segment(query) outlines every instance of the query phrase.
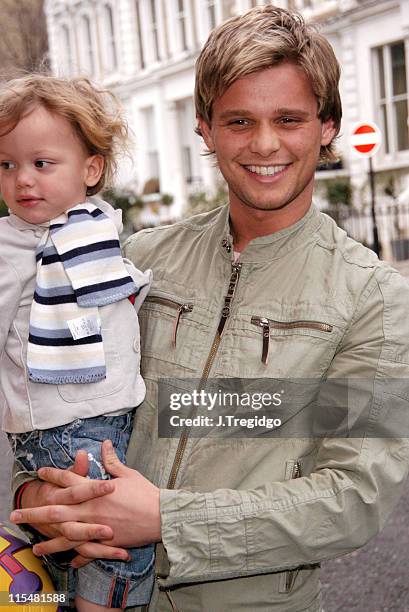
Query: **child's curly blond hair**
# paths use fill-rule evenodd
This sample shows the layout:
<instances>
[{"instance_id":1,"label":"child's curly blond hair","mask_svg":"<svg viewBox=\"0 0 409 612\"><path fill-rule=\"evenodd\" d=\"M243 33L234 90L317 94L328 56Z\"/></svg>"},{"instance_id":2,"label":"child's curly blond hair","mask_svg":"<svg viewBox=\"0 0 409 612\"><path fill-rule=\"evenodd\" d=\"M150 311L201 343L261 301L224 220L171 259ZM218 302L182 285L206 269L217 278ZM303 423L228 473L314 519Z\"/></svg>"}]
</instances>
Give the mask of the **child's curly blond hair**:
<instances>
[{"instance_id":1,"label":"child's curly blond hair","mask_svg":"<svg viewBox=\"0 0 409 612\"><path fill-rule=\"evenodd\" d=\"M88 78L82 77L69 79L56 77L46 74L32 73L0 84L0 135L4 135L13 130L22 117L27 116L36 106L43 106L50 112L67 119L90 155L99 154L104 158L104 169L98 184L87 189L87 195L92 195L111 185L117 166L117 154L127 152L128 136L128 127L121 110L119 102L113 93L105 89L98 89Z\"/></svg>"}]
</instances>

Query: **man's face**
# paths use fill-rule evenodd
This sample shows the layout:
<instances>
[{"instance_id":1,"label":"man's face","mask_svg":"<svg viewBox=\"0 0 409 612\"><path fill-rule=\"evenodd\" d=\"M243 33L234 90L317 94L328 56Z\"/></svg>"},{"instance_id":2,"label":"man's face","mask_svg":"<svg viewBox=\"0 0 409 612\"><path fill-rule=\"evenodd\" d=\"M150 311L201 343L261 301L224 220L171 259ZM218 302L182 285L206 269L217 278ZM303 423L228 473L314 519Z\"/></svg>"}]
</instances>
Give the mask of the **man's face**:
<instances>
[{"instance_id":1,"label":"man's face","mask_svg":"<svg viewBox=\"0 0 409 612\"><path fill-rule=\"evenodd\" d=\"M293 63L284 62L273 67L249 75L234 82L213 105L211 127L199 118L200 127L207 147L215 152L220 169L229 187L230 203L234 210L244 206L261 211L275 210L292 207L296 211L306 211L311 203L314 175L318 160L321 145L328 145L336 133L331 120L323 124L317 116L317 101L306 76L302 69Z\"/></svg>"},{"instance_id":2,"label":"man's face","mask_svg":"<svg viewBox=\"0 0 409 612\"><path fill-rule=\"evenodd\" d=\"M97 155L90 156L85 149L68 120L61 116L51 113L42 106L38 106L20 120L14 129L4 136L0 136L0 191L9 209L19 217L33 224L43 223L56 217L70 208L84 201L87 187L97 184L103 168L103 158Z\"/></svg>"}]
</instances>

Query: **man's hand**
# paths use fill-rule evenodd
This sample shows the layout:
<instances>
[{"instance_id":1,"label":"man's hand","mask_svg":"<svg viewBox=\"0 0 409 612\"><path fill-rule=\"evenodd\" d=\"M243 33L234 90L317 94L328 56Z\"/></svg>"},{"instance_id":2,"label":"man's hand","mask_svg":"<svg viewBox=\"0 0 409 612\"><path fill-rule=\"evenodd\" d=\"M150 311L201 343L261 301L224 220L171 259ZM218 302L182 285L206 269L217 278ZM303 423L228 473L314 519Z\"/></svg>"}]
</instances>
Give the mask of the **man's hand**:
<instances>
[{"instance_id":1,"label":"man's hand","mask_svg":"<svg viewBox=\"0 0 409 612\"><path fill-rule=\"evenodd\" d=\"M60 470L53 468L40 468L39 477L48 483L62 487L54 491L52 500L42 507L33 507L13 512L10 519L15 523L27 523L44 526L51 523L59 525L63 524L63 535L35 546L35 553L46 554L72 548L79 536L84 534L84 529L99 528L104 525L111 529L114 537L101 538L107 546L122 547L133 547L159 541L161 537L160 530L159 489L139 473L123 465L118 459L110 441L104 441L102 448L102 456L105 469L115 478L110 481L101 481L89 480L66 470ZM86 552L80 551L84 556L95 558L101 557L99 550L100 544L89 542L86 546Z\"/></svg>"},{"instance_id":2,"label":"man's hand","mask_svg":"<svg viewBox=\"0 0 409 612\"><path fill-rule=\"evenodd\" d=\"M62 503L79 503L84 499L88 499L91 492L97 497L113 491L113 484L109 481L92 481L96 484L90 489L89 485L90 481L84 477L88 474L88 460L86 451L78 451L74 465L66 471L65 488L46 482L34 480L28 484L23 493L21 500L22 509ZM93 540L101 540L112 538L113 533L111 529L105 525L73 523L36 523L30 522L31 526L42 534L51 538L59 543L59 550L75 549L80 555L76 557L74 565L78 567L87 564L95 555L99 558L106 558L128 560L130 555L125 550L101 544L92 544L91 554L89 554L89 542ZM33 546L34 553L39 555L48 553L42 550L43 543ZM63 492L65 497L60 497ZM68 533L72 536L69 540Z\"/></svg>"}]
</instances>

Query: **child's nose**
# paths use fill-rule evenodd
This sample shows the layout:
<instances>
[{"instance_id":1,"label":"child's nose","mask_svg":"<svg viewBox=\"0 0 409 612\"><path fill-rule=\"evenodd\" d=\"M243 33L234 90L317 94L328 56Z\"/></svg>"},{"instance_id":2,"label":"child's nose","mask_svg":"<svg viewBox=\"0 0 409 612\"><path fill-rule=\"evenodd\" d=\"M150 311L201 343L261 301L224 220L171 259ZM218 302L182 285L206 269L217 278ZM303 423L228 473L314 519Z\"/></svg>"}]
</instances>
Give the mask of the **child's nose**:
<instances>
[{"instance_id":1,"label":"child's nose","mask_svg":"<svg viewBox=\"0 0 409 612\"><path fill-rule=\"evenodd\" d=\"M17 172L16 183L18 188L23 188L28 186L32 186L34 181L32 173L27 169L25 168L20 168Z\"/></svg>"}]
</instances>

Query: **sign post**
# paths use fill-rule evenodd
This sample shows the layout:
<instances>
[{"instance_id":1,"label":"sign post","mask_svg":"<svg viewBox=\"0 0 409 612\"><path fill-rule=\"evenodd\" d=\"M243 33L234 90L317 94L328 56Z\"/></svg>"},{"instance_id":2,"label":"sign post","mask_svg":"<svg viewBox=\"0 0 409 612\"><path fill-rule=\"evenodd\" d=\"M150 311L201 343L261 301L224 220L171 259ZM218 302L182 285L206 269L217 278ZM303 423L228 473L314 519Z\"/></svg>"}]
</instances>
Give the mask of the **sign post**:
<instances>
[{"instance_id":1,"label":"sign post","mask_svg":"<svg viewBox=\"0 0 409 612\"><path fill-rule=\"evenodd\" d=\"M366 122L361 122L355 125L351 137L351 144L355 153L362 157L369 158L369 176L371 195L371 212L373 223L373 248L376 254L380 256L381 250L379 240L375 208L376 203L375 186L375 178L373 169L372 158L380 148L382 139L381 131L375 123L368 121Z\"/></svg>"}]
</instances>

